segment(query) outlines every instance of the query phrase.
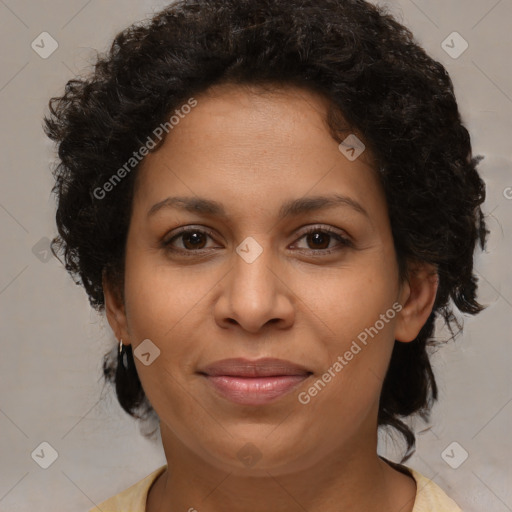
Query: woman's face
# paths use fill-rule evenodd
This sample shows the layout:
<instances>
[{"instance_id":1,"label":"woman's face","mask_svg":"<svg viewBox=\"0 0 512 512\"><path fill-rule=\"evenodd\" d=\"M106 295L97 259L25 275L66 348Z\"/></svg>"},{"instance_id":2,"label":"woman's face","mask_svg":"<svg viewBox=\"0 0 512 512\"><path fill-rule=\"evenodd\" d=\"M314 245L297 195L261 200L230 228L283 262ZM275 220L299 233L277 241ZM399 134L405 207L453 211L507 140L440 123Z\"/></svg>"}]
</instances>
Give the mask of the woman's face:
<instances>
[{"instance_id":1,"label":"woman's face","mask_svg":"<svg viewBox=\"0 0 512 512\"><path fill-rule=\"evenodd\" d=\"M401 286L384 194L371 163L369 150L350 160L331 137L326 123L327 101L304 89L288 88L272 93L231 86L218 86L197 97L197 105L176 124L159 150L145 157L138 176L126 249L124 303L116 310L110 295L106 296L108 314L118 336L135 349L145 340L150 365L135 357L136 367L146 394L160 418L163 441L170 454L185 450L224 470L273 470L273 475L306 468L327 457L374 449L379 395L395 339L402 338L400 305L407 299L408 285ZM288 377L259 378L266 391L247 391L257 386L257 378L204 375L205 367L229 358L278 358L289 362ZM215 207L184 208L195 201L215 202ZM275 375L287 371L275 365ZM190 232L178 236L184 227Z\"/></svg>"}]
</instances>

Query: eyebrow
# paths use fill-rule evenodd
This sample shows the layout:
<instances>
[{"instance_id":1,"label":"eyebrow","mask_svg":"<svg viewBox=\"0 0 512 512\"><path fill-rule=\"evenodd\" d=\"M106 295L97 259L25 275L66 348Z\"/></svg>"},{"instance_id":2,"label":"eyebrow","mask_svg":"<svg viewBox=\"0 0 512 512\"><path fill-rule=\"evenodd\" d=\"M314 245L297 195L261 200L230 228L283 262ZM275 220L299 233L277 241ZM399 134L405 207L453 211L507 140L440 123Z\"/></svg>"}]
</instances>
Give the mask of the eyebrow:
<instances>
[{"instance_id":1,"label":"eyebrow","mask_svg":"<svg viewBox=\"0 0 512 512\"><path fill-rule=\"evenodd\" d=\"M368 214L361 204L349 197L343 195L335 194L330 196L314 196L287 201L281 207L278 216L279 220L337 206L344 206L349 207L355 211L369 218ZM216 201L198 197L181 197L169 197L153 205L148 212L148 218L163 209L172 208L183 210L195 213L221 217L226 219L228 217L222 204Z\"/></svg>"}]
</instances>

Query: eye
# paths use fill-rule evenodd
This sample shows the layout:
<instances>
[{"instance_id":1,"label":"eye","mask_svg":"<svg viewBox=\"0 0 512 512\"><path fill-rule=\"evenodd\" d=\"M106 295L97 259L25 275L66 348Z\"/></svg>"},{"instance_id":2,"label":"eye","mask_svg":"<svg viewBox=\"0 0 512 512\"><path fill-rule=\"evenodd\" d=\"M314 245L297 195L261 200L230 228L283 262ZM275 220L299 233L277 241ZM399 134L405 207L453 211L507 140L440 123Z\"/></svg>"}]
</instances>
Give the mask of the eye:
<instances>
[{"instance_id":1,"label":"eye","mask_svg":"<svg viewBox=\"0 0 512 512\"><path fill-rule=\"evenodd\" d=\"M200 251L204 249L204 244L207 238L213 236L213 232L207 230L196 228L191 228L189 227L180 229L179 232L170 238L163 241L162 244L166 249L176 252L184 253L189 252ZM177 248L173 247L173 243L177 240L181 240L182 246Z\"/></svg>"},{"instance_id":2,"label":"eye","mask_svg":"<svg viewBox=\"0 0 512 512\"><path fill-rule=\"evenodd\" d=\"M322 227L314 226L307 229L298 240L306 239L306 243L312 247L304 249L299 247L300 252L306 252L324 255L339 251L346 247L353 247L351 240L329 227ZM172 252L179 253L191 256L206 250L205 245L208 238L213 238L214 234L212 231L191 227L186 227L181 229L171 237L162 241L163 248ZM330 247L333 239L338 240L338 247ZM174 245L177 240L181 241L181 248Z\"/></svg>"},{"instance_id":3,"label":"eye","mask_svg":"<svg viewBox=\"0 0 512 512\"><path fill-rule=\"evenodd\" d=\"M323 255L339 251L346 247L353 247L351 240L344 236L339 232L328 227L322 227L314 226L307 229L299 239L299 240L306 239L306 243L311 246L310 249L315 253L320 253ZM328 248L333 238L338 241L338 248Z\"/></svg>"}]
</instances>

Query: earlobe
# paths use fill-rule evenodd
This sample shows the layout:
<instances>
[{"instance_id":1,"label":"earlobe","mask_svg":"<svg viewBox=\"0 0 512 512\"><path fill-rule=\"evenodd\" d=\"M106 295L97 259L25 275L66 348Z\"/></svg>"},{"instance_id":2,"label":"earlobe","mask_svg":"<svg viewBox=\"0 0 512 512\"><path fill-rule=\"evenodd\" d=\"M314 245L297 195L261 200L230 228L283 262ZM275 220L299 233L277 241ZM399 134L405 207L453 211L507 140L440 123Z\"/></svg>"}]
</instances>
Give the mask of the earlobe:
<instances>
[{"instance_id":1,"label":"earlobe","mask_svg":"<svg viewBox=\"0 0 512 512\"><path fill-rule=\"evenodd\" d=\"M436 266L426 263L421 263L415 265L409 269L407 281L403 283L400 296L400 300L403 307L397 317L395 328L395 340L403 342L409 342L415 339L430 315L434 304L437 292L439 279Z\"/></svg>"},{"instance_id":2,"label":"earlobe","mask_svg":"<svg viewBox=\"0 0 512 512\"><path fill-rule=\"evenodd\" d=\"M130 345L130 338L127 325L125 306L121 296L116 287L112 283L104 271L102 279L102 284L104 295L105 311L109 324L118 340L122 339L124 345Z\"/></svg>"}]
</instances>

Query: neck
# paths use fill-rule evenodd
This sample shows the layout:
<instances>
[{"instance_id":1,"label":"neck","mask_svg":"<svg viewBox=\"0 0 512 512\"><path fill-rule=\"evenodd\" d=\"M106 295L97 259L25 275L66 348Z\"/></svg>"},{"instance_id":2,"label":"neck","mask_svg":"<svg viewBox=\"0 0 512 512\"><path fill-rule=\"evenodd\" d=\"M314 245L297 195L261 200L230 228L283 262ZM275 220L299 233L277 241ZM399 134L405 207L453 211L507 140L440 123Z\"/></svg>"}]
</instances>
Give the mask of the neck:
<instances>
[{"instance_id":1,"label":"neck","mask_svg":"<svg viewBox=\"0 0 512 512\"><path fill-rule=\"evenodd\" d=\"M338 512L348 510L352 512L389 512L393 511L412 512L417 486L412 478L399 472L378 457L376 450L377 436L375 431L374 442L369 443L367 437L353 440L343 447L339 447L317 461L295 472L288 469L272 470L244 470L234 467L221 468L210 463L181 443L167 427L161 423L162 440L169 468L155 482L148 495L146 512L173 512L177 511L218 512L228 510L232 512L266 512L270 510L277 512L305 511L314 512Z\"/></svg>"}]
</instances>

